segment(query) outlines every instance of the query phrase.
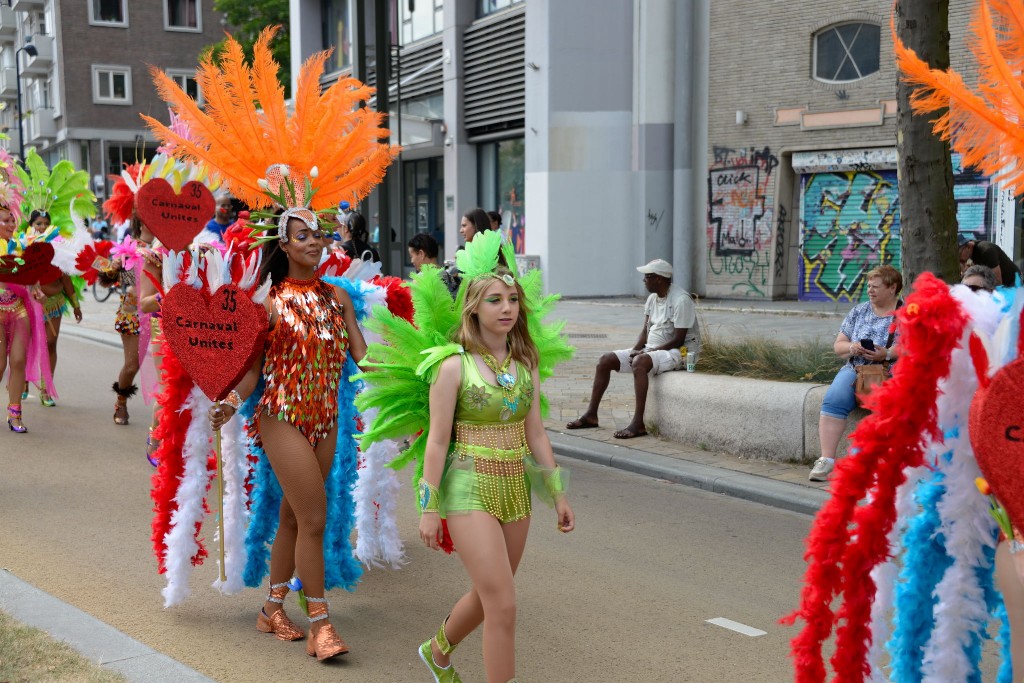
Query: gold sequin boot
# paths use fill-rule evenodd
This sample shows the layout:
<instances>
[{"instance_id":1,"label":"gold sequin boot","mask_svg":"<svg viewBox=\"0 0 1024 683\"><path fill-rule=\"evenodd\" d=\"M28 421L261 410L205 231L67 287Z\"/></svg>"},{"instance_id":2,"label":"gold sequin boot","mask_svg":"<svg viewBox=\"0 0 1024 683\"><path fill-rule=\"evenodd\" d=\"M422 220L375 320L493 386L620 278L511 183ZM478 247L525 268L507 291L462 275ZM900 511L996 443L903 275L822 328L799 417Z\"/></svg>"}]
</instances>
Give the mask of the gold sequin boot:
<instances>
[{"instance_id":1,"label":"gold sequin boot","mask_svg":"<svg viewBox=\"0 0 1024 683\"><path fill-rule=\"evenodd\" d=\"M257 618L256 629L264 633L272 633L279 639L286 641L293 641L302 639L304 635L301 629L288 618L283 607L268 617L262 607ZM287 583L271 584L267 601L283 605L284 599L289 589Z\"/></svg>"},{"instance_id":2,"label":"gold sequin boot","mask_svg":"<svg viewBox=\"0 0 1024 683\"><path fill-rule=\"evenodd\" d=\"M306 649L307 656L315 656L319 662L329 658L347 653L349 650L346 644L335 630L332 624L326 623L315 632L311 627ZM326 598L319 598L307 597L309 620L311 625L315 622L328 619L328 606Z\"/></svg>"}]
</instances>

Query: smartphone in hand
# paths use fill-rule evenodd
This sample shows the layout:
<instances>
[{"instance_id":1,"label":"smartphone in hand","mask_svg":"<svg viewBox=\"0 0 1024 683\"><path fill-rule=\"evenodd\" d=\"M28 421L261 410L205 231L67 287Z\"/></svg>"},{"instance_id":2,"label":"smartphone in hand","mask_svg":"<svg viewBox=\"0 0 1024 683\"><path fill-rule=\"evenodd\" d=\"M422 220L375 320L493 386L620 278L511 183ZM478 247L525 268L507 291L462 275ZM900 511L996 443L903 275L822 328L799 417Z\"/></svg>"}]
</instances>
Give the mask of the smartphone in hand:
<instances>
[{"instance_id":1,"label":"smartphone in hand","mask_svg":"<svg viewBox=\"0 0 1024 683\"><path fill-rule=\"evenodd\" d=\"M866 350L871 351L875 351L875 346L873 340L868 338L859 340L860 345Z\"/></svg>"}]
</instances>

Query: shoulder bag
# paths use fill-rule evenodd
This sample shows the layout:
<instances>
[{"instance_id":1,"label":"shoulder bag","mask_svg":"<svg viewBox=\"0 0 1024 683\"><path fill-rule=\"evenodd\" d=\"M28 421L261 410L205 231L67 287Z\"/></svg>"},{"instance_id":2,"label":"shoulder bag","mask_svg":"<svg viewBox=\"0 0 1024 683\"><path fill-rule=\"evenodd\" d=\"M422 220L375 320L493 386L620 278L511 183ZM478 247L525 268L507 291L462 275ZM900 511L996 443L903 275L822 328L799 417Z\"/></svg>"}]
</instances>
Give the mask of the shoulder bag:
<instances>
[{"instance_id":1,"label":"shoulder bag","mask_svg":"<svg viewBox=\"0 0 1024 683\"><path fill-rule=\"evenodd\" d=\"M890 375L891 361L865 363L855 367L856 377L854 385L857 404L862 407L867 396L876 386L884 382ZM887 337L885 348L891 348L894 340L895 329ZM897 309L903 304L901 299L897 304Z\"/></svg>"}]
</instances>

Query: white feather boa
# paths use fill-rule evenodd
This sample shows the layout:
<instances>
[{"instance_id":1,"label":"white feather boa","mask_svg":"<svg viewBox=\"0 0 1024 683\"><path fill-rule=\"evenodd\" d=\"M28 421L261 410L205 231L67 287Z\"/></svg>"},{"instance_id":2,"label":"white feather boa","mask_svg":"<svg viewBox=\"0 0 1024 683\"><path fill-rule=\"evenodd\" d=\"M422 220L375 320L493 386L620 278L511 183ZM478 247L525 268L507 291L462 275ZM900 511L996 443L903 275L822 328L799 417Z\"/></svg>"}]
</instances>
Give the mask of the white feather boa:
<instances>
[{"instance_id":1,"label":"white feather boa","mask_svg":"<svg viewBox=\"0 0 1024 683\"><path fill-rule=\"evenodd\" d=\"M180 603L190 595L189 581L193 568L192 559L198 551L198 544L195 538L197 525L204 519L204 499L214 472L208 468L208 457L211 451L212 428L207 415L212 402L194 385L182 408L191 411L192 416L182 449L184 472L175 497L176 509L171 518L171 526L165 537L166 548L165 563L167 584L162 591L165 607L171 607Z\"/></svg>"},{"instance_id":2,"label":"white feather boa","mask_svg":"<svg viewBox=\"0 0 1024 683\"><path fill-rule=\"evenodd\" d=\"M355 556L369 568L388 566L396 570L406 563L406 559L396 520L396 512L401 486L397 473L385 465L399 455L399 446L394 440L373 443L364 453L353 495L355 502L357 539Z\"/></svg>"},{"instance_id":3,"label":"white feather boa","mask_svg":"<svg viewBox=\"0 0 1024 683\"><path fill-rule=\"evenodd\" d=\"M869 683L887 683L890 679L882 667L887 658L886 645L892 633L892 607L895 603L895 587L901 566L897 559L901 539L912 516L916 513L917 507L913 494L918 484L929 470L928 464L907 470L907 479L897 490L896 505L897 519L887 538L888 546L891 550L889 559L872 569L871 575L876 587L876 593L871 612L871 644L867 660L870 667ZM931 446L928 453L932 454Z\"/></svg>"},{"instance_id":4,"label":"white feather boa","mask_svg":"<svg viewBox=\"0 0 1024 683\"><path fill-rule=\"evenodd\" d=\"M247 561L245 538L248 521L248 508L245 484L250 468L247 456L247 440L243 421L240 417L229 421L222 426L221 453L224 482L224 502L225 570L226 580L221 582L220 573L212 585L223 594L230 595L240 592L244 587L243 571ZM218 525L216 535L219 542L220 525ZM220 562L218 554L218 568Z\"/></svg>"}]
</instances>

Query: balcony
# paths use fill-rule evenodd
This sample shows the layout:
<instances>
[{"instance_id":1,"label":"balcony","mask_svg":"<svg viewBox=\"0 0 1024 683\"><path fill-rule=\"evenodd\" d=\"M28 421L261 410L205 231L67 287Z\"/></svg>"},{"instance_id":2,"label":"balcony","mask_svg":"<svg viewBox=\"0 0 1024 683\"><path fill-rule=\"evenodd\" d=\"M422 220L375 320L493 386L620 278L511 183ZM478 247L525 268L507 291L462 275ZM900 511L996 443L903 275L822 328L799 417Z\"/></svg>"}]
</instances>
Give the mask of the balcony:
<instances>
[{"instance_id":1,"label":"balcony","mask_svg":"<svg viewBox=\"0 0 1024 683\"><path fill-rule=\"evenodd\" d=\"M23 12L28 11L41 10L45 8L45 0L13 0L11 10L18 12Z\"/></svg>"},{"instance_id":2,"label":"balcony","mask_svg":"<svg viewBox=\"0 0 1024 683\"><path fill-rule=\"evenodd\" d=\"M17 85L16 80L17 76L16 69L13 67L4 67L0 68L0 100L8 100L12 101L16 100L17 92Z\"/></svg>"},{"instance_id":3,"label":"balcony","mask_svg":"<svg viewBox=\"0 0 1024 683\"><path fill-rule=\"evenodd\" d=\"M27 52L23 52L24 65L22 69L22 74L31 74L43 76L48 75L54 61L54 42L52 36L44 35L33 35L31 44L35 46L37 53L35 56L28 55Z\"/></svg>"},{"instance_id":4,"label":"balcony","mask_svg":"<svg viewBox=\"0 0 1024 683\"><path fill-rule=\"evenodd\" d=\"M43 141L51 141L55 139L57 135L57 129L54 117L54 112L52 108L40 108L27 113L24 120L25 133L26 143L32 143Z\"/></svg>"},{"instance_id":5,"label":"balcony","mask_svg":"<svg viewBox=\"0 0 1024 683\"><path fill-rule=\"evenodd\" d=\"M10 7L4 6L0 6L0 43L12 43L16 40L17 34L17 25L15 12Z\"/></svg>"}]
</instances>

